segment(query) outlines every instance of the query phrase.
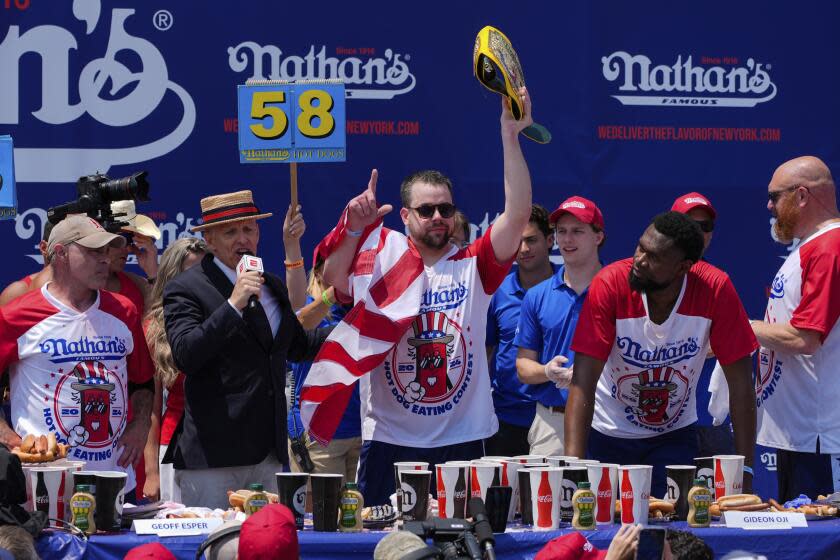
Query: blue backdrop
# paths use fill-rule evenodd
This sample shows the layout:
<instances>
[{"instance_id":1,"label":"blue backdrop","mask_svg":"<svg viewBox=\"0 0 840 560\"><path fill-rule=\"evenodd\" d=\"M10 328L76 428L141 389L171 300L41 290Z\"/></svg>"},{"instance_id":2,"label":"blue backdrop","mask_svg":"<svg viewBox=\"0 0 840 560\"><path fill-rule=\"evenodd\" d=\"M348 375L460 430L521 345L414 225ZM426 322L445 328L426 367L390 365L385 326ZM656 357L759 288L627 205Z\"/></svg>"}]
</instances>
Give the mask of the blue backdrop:
<instances>
[{"instance_id":1,"label":"blue backdrop","mask_svg":"<svg viewBox=\"0 0 840 560\"><path fill-rule=\"evenodd\" d=\"M153 200L138 207L162 226L161 248L197 223L201 196L251 187L259 206L276 214L262 225L261 253L270 269L282 269L281 219L288 204L288 168L283 165L240 165L237 156L236 86L248 79L343 79L347 88L347 162L300 166L300 199L308 226L303 247L311 247L328 231L348 199L363 189L372 167L379 168L381 202L397 203L399 180L417 168L439 168L454 178L457 202L480 235L503 205L498 96L484 90L470 73L474 35L487 23L501 28L517 47L533 99L535 117L553 132L554 141L545 147L522 140L533 178L535 200L551 209L572 193L586 195L602 206L609 238L602 255L608 261L630 255L642 230L654 214L667 209L677 195L697 189L710 198L720 214L708 258L730 274L751 316L763 314L765 290L787 250L771 240L765 188L776 165L801 153L818 155L834 170L840 161L836 131L838 120L835 28L840 9L831 2L799 2L795 11L784 3L563 2L401 3L378 1L290 5L263 0L248 2L81 1L8 0L0 4L0 133L14 136L19 198L19 218L0 223L5 259L0 285L41 268L37 245L48 207L75 198L75 178L98 170L116 178L142 168L149 171Z\"/></svg>"}]
</instances>

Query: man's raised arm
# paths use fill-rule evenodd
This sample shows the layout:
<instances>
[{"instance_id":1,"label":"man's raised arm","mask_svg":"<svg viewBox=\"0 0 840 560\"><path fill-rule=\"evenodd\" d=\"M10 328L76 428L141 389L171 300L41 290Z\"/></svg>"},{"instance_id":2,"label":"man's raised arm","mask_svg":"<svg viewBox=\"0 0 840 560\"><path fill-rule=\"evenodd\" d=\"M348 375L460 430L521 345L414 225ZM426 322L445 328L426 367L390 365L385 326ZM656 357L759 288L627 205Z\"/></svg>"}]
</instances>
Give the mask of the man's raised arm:
<instances>
[{"instance_id":1,"label":"man's raised arm","mask_svg":"<svg viewBox=\"0 0 840 560\"><path fill-rule=\"evenodd\" d=\"M514 119L509 108L509 101L504 97L502 101L501 129L504 159L504 175L505 207L503 212L494 222L491 232L491 240L497 261L502 262L507 261L515 255L518 249L522 232L529 222L531 209L532 191L530 175L519 141L520 132L532 124L531 101L526 88L521 88L519 93L523 108L522 118L518 121Z\"/></svg>"},{"instance_id":2,"label":"man's raised arm","mask_svg":"<svg viewBox=\"0 0 840 560\"><path fill-rule=\"evenodd\" d=\"M378 208L376 198L376 188L378 177L378 171L373 168L367 189L348 203L344 227L346 233L337 246L327 257L325 261L323 274L325 282L343 294L348 295L348 277L351 265L355 256L362 232L368 227L393 209L389 203Z\"/></svg>"}]
</instances>

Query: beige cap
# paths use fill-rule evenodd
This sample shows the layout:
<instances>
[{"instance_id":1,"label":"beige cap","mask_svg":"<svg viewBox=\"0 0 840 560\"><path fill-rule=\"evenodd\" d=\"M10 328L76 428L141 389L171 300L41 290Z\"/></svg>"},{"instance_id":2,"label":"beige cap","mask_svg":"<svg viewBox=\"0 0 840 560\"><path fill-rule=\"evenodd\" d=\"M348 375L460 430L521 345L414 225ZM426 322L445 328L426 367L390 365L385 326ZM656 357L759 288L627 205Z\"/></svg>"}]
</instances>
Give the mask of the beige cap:
<instances>
[{"instance_id":1,"label":"beige cap","mask_svg":"<svg viewBox=\"0 0 840 560\"><path fill-rule=\"evenodd\" d=\"M156 239L160 239L161 233L153 220L147 216L137 213L134 200L119 200L111 203L111 211L115 216L116 221L128 222L129 225L122 227L123 231L138 233L142 235Z\"/></svg>"},{"instance_id":2,"label":"beige cap","mask_svg":"<svg viewBox=\"0 0 840 560\"><path fill-rule=\"evenodd\" d=\"M75 242L83 247L96 249L114 243L120 247L125 246L126 242L125 238L108 232L95 220L83 214L70 214L54 226L50 234L48 244L48 254L52 255L57 244L67 245Z\"/></svg>"}]
</instances>

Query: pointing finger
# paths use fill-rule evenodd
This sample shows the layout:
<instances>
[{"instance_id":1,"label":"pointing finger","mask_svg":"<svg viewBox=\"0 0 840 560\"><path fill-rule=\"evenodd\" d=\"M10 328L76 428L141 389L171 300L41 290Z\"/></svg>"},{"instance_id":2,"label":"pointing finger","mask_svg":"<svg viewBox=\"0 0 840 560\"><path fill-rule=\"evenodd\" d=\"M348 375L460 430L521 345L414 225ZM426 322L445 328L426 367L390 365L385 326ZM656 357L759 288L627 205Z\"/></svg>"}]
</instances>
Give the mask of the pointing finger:
<instances>
[{"instance_id":1,"label":"pointing finger","mask_svg":"<svg viewBox=\"0 0 840 560\"><path fill-rule=\"evenodd\" d=\"M378 179L378 169L372 169L370 179L368 185L368 190L372 192L375 197L377 183Z\"/></svg>"}]
</instances>

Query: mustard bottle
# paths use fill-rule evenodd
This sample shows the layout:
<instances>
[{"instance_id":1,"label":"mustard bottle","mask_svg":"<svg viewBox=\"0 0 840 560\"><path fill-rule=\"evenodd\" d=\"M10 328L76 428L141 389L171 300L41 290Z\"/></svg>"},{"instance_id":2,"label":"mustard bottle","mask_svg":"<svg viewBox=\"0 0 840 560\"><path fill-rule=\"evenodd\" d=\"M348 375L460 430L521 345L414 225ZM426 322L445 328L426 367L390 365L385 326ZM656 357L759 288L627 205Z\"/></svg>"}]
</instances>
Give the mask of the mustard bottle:
<instances>
[{"instance_id":1,"label":"mustard bottle","mask_svg":"<svg viewBox=\"0 0 840 560\"><path fill-rule=\"evenodd\" d=\"M252 492L245 500L243 505L243 509L246 515L249 516L257 512L268 504L268 499L265 493L263 485L258 483L254 483L249 485L248 489Z\"/></svg>"},{"instance_id":2,"label":"mustard bottle","mask_svg":"<svg viewBox=\"0 0 840 560\"><path fill-rule=\"evenodd\" d=\"M348 482L342 492L340 498L340 507L339 532L358 532L362 530L363 524L361 515L364 504L363 495L359 491L356 483Z\"/></svg>"},{"instance_id":3,"label":"mustard bottle","mask_svg":"<svg viewBox=\"0 0 840 560\"><path fill-rule=\"evenodd\" d=\"M695 528L709 527L711 520L710 509L712 502L712 496L711 492L702 479L695 479L692 487L688 494L687 500L689 505L687 520L689 526Z\"/></svg>"},{"instance_id":4,"label":"mustard bottle","mask_svg":"<svg viewBox=\"0 0 840 560\"><path fill-rule=\"evenodd\" d=\"M90 485L80 484L75 486L75 494L70 498L71 523L77 527L83 532L88 535L92 535L96 532L96 528L94 516L95 510L95 498L92 493Z\"/></svg>"},{"instance_id":5,"label":"mustard bottle","mask_svg":"<svg viewBox=\"0 0 840 560\"><path fill-rule=\"evenodd\" d=\"M573 511L572 527L581 530L595 530L595 524L594 510L595 502L595 496L590 487L590 483L583 481L578 483L578 488L573 495L572 499Z\"/></svg>"}]
</instances>

